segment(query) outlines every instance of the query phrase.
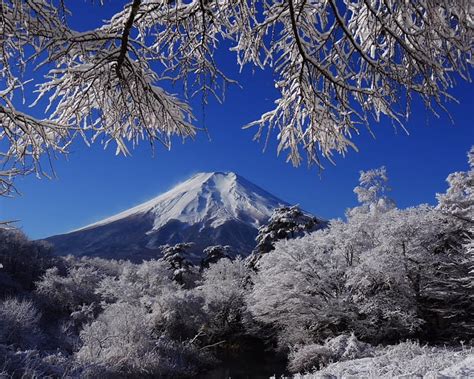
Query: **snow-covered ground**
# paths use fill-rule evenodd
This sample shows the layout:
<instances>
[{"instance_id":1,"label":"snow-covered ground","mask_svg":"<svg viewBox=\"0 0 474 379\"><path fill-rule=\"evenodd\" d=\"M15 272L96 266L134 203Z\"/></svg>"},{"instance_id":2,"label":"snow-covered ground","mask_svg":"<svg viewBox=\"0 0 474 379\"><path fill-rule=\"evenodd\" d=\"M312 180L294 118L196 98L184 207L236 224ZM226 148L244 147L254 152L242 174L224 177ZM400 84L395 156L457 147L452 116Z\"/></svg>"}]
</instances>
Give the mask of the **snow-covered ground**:
<instances>
[{"instance_id":1,"label":"snow-covered ground","mask_svg":"<svg viewBox=\"0 0 474 379\"><path fill-rule=\"evenodd\" d=\"M474 351L471 347L457 350L441 347L422 346L414 342L407 342L380 349L371 357L343 361L330 364L321 370L305 374L297 374L292 378L297 379L340 378L423 378L429 379L468 378L474 378Z\"/></svg>"}]
</instances>

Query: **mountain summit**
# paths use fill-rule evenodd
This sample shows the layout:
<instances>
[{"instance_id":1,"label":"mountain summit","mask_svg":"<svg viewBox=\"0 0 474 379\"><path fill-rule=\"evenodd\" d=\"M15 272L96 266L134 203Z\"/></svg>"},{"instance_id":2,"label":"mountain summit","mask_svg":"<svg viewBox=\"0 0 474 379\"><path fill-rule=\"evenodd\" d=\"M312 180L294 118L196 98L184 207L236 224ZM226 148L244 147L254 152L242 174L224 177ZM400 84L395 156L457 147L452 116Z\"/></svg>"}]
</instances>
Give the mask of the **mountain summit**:
<instances>
[{"instance_id":1,"label":"mountain summit","mask_svg":"<svg viewBox=\"0 0 474 379\"><path fill-rule=\"evenodd\" d=\"M249 253L255 245L255 239L258 227L267 222L276 207L288 204L233 172L213 172L211 173L199 173L168 191L142 204L103 220L66 234L58 235L47 238L54 246L57 254L66 254L96 256L119 259L123 258L135 260L159 256L161 245L183 242L195 242L192 259L198 260L200 251L209 245L222 244L232 246L236 252L244 255Z\"/></svg>"}]
</instances>

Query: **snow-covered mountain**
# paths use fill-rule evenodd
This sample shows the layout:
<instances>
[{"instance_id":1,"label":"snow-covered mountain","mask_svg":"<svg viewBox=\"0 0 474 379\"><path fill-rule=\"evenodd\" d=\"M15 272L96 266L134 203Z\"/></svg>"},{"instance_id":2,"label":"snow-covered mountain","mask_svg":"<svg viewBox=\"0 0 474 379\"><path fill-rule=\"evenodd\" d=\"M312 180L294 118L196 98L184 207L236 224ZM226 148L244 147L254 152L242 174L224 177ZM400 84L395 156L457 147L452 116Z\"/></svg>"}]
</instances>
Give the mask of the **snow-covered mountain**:
<instances>
[{"instance_id":1,"label":"snow-covered mountain","mask_svg":"<svg viewBox=\"0 0 474 379\"><path fill-rule=\"evenodd\" d=\"M55 246L55 253L63 255L68 254L107 257L108 258L126 258L134 260L159 256L159 245L183 242L195 242L191 258L197 261L203 248L215 244L231 245L235 251L241 254L249 253L255 245L255 238L258 228L268 220L274 208L287 203L279 199L235 173L211 172L213 173L199 173L165 193L149 201L113 216L69 233L46 238Z\"/></svg>"}]
</instances>

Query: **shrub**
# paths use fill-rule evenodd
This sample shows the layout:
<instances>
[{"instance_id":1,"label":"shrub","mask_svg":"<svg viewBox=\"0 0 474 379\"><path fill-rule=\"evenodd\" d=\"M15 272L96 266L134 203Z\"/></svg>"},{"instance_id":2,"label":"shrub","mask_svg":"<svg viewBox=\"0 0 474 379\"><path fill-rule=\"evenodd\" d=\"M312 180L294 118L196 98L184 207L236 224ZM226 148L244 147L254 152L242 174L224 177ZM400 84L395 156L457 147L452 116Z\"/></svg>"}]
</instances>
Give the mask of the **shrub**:
<instances>
[{"instance_id":1,"label":"shrub","mask_svg":"<svg viewBox=\"0 0 474 379\"><path fill-rule=\"evenodd\" d=\"M36 284L36 293L47 302L46 307L49 309L69 313L78 309L85 304L89 304L100 301L100 296L96 294L96 290L100 282L105 276L94 267L83 266L79 267L68 268L66 276L61 275L58 268L55 267L47 270L46 272Z\"/></svg>"},{"instance_id":2,"label":"shrub","mask_svg":"<svg viewBox=\"0 0 474 379\"><path fill-rule=\"evenodd\" d=\"M8 299L0 302L0 343L7 345L13 345L20 348L31 348L37 346L40 342L42 338L42 334L38 325L40 318L40 314L32 302L28 300Z\"/></svg>"},{"instance_id":3,"label":"shrub","mask_svg":"<svg viewBox=\"0 0 474 379\"><path fill-rule=\"evenodd\" d=\"M206 362L207 357L190 344L177 342L164 335L157 335L154 330L153 316L142 307L123 303L117 303L109 306L94 322L85 326L80 335L83 345L76 355L77 359L81 364L107 368L108 375L149 376L155 377L174 376L178 377L195 375L199 366Z\"/></svg>"}]
</instances>

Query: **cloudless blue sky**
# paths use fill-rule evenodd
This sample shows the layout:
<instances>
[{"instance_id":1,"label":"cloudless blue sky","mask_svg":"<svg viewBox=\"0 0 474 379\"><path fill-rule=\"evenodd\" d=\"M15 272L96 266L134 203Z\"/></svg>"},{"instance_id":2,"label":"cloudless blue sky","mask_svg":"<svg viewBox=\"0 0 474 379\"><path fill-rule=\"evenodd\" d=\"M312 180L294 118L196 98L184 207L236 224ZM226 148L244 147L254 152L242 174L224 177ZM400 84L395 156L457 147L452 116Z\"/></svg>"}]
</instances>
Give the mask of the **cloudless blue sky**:
<instances>
[{"instance_id":1,"label":"cloudless blue sky","mask_svg":"<svg viewBox=\"0 0 474 379\"><path fill-rule=\"evenodd\" d=\"M206 171L234 171L287 202L300 204L304 209L325 218L343 217L345 210L357 203L353 193L360 171L386 165L393 189L393 196L400 208L425 203L435 204L435 194L446 189L445 179L450 172L468 169L466 153L474 142L473 121L474 104L471 84L461 81L453 91L460 103L449 103L448 107L455 122L453 126L445 114L438 119L429 114L419 102L415 102L412 115L406 125L410 136L400 129L395 130L387 119L372 126L377 138L372 138L365 129L354 139L361 152L350 151L345 158L336 157L336 165L324 161L325 170L321 172L317 167L309 168L303 165L297 169L285 162L286 155L276 156L276 133L266 151L262 152L263 144L252 141L255 129L242 130L242 126L258 118L261 113L272 109L276 94L271 73L247 67L242 74L238 73L233 53L223 51L218 55L225 72L239 81L242 87L229 87L223 106L212 100L205 110L205 121L211 140L203 132L194 140L175 140L171 152L157 145L153 154L147 142L142 143L129 157L116 156L113 146L104 151L102 145L93 145L90 149L78 140L72 147L68 159L59 156L53 163L57 177L53 179L38 179L33 175L17 180L16 184L21 196L0 199L0 220L15 220L28 236L35 239L66 232L111 215L154 197L197 172ZM109 16L122 2L106 2L104 8L85 6L85 2L77 1L73 11L77 21L73 25L77 30L96 26L98 20ZM199 97L191 102L198 120L196 126L202 126L201 101Z\"/></svg>"}]
</instances>

